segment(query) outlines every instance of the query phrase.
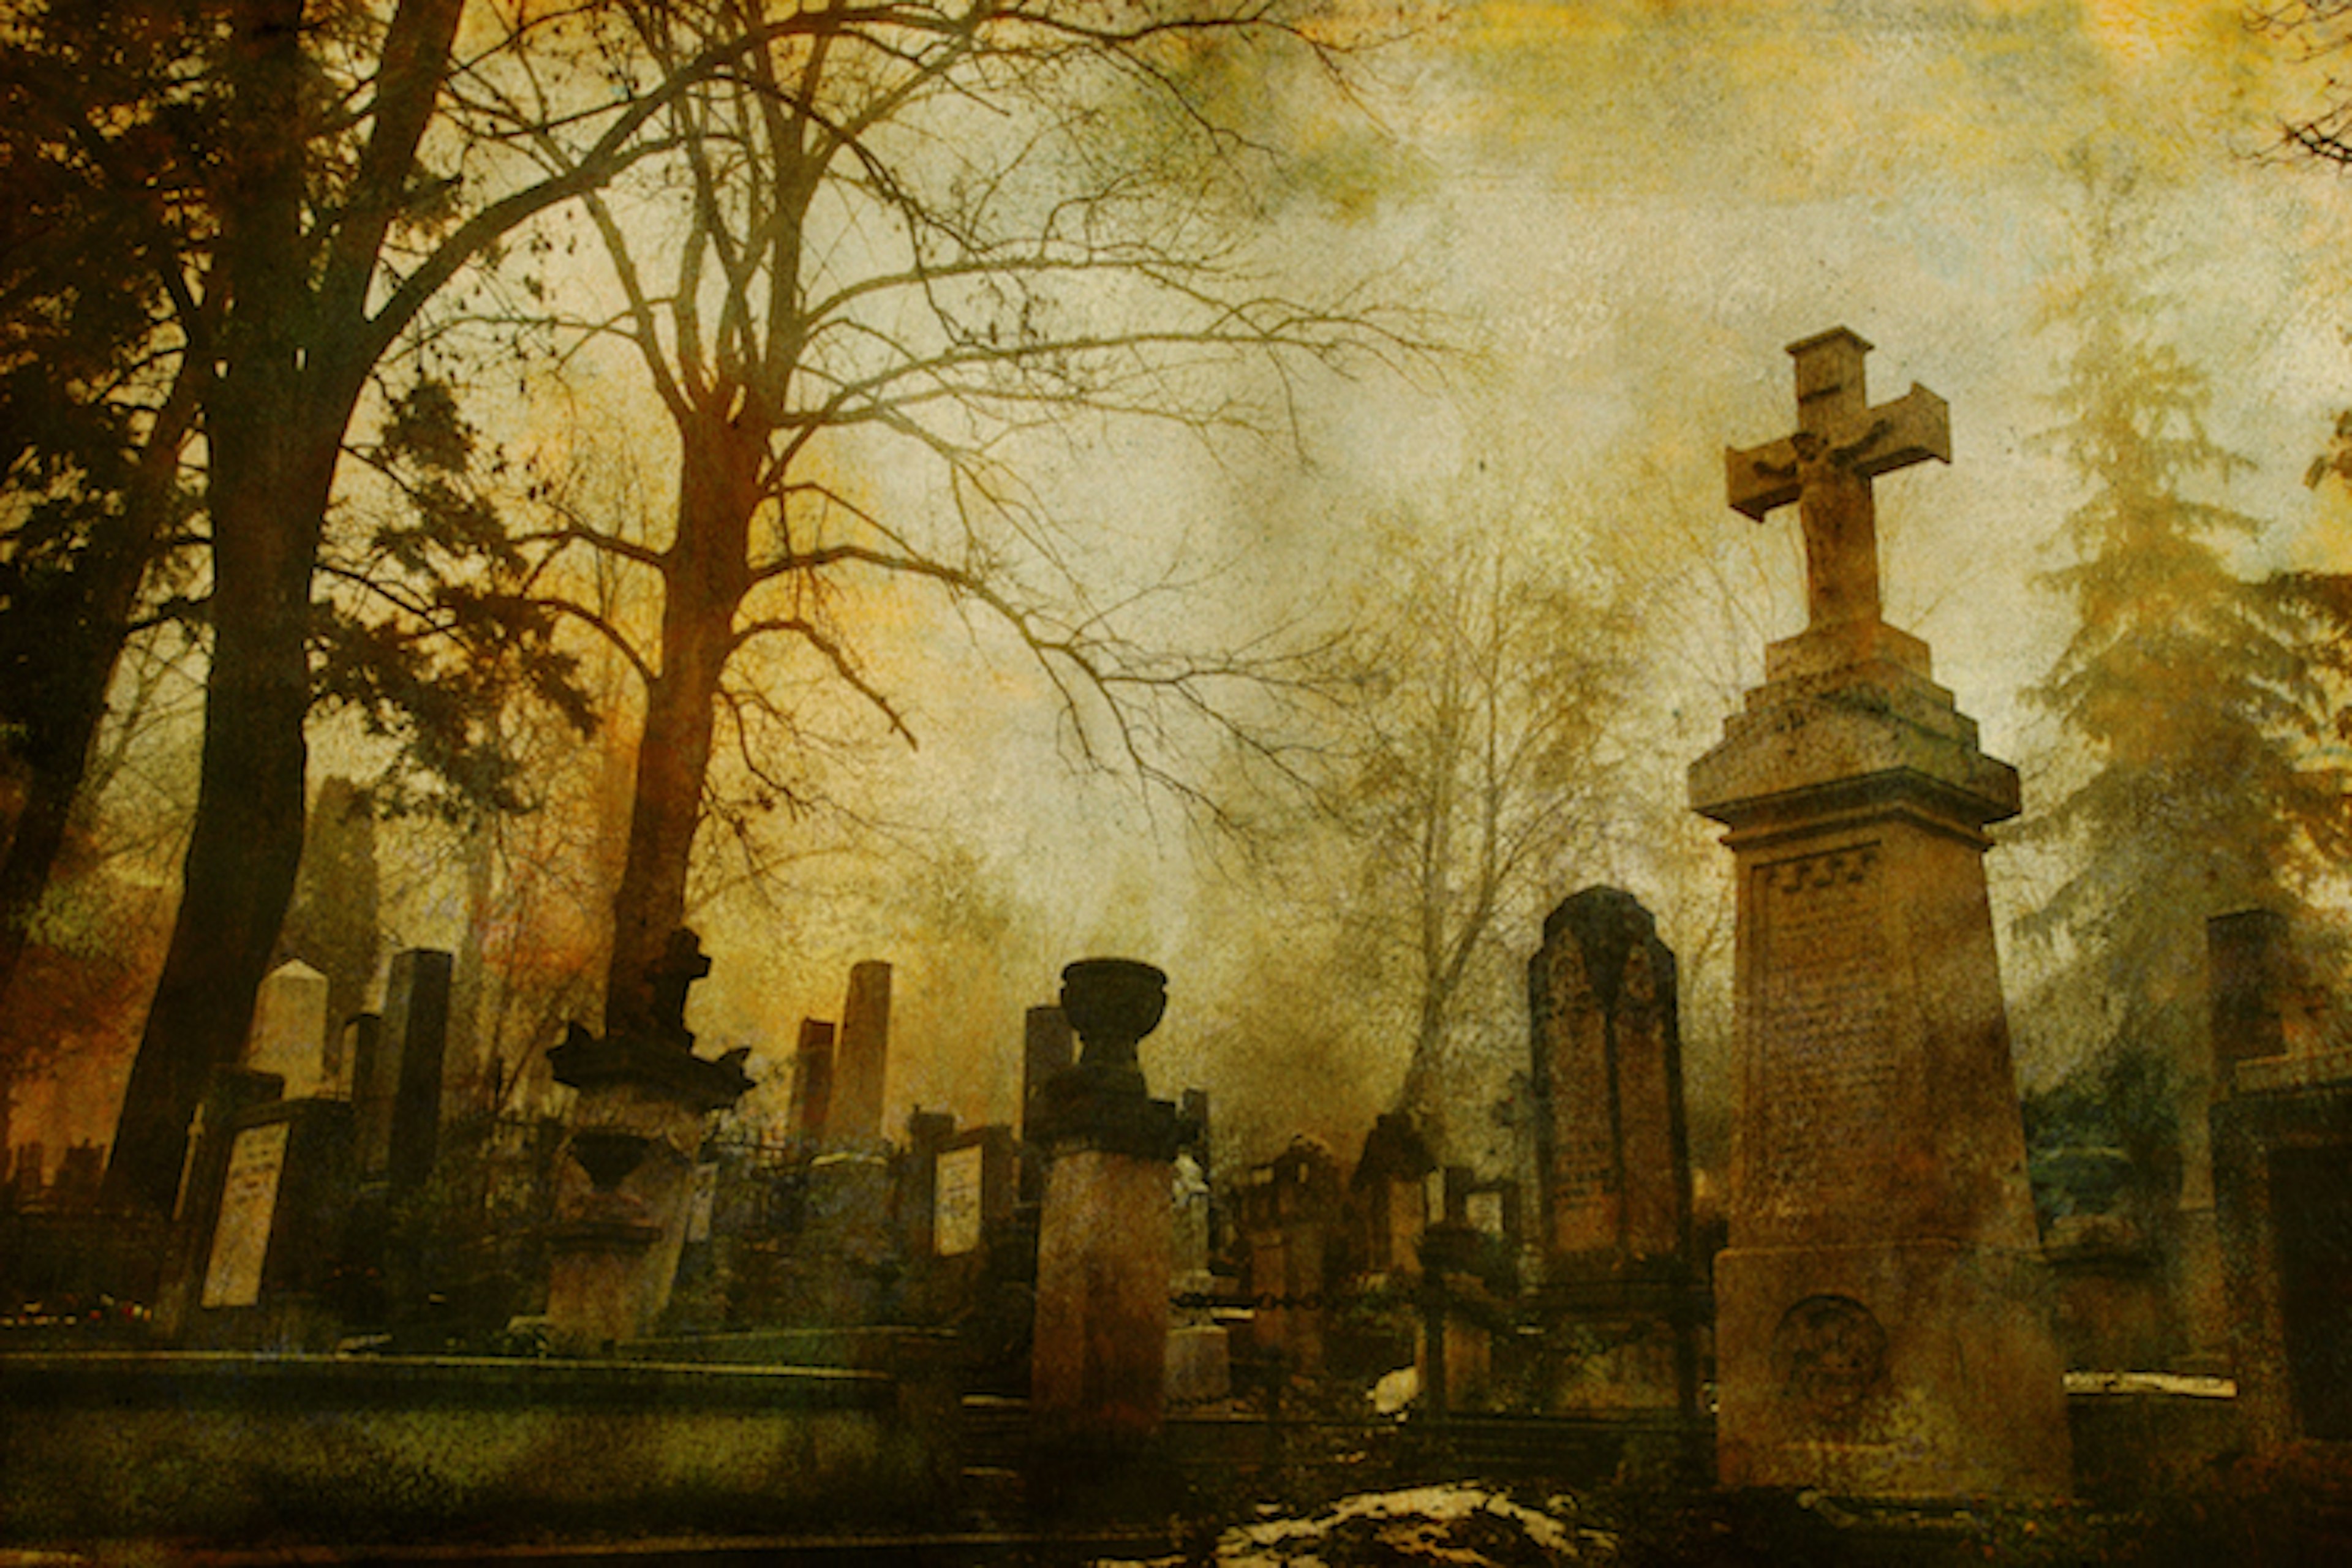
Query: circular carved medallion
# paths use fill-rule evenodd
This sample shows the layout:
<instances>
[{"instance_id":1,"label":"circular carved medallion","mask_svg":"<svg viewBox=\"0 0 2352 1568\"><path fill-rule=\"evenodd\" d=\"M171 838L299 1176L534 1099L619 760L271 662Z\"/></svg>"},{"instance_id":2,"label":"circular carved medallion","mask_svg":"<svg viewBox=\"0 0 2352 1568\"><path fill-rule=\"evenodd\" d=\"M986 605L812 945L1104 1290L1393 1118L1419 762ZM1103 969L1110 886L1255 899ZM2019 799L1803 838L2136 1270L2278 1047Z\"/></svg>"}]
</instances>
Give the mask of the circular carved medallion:
<instances>
[{"instance_id":1,"label":"circular carved medallion","mask_svg":"<svg viewBox=\"0 0 2352 1568\"><path fill-rule=\"evenodd\" d=\"M1886 1334L1864 1305L1843 1296L1818 1295L1798 1301L1783 1317L1774 1335L1774 1369L1784 1397L1806 1408L1816 1419L1833 1424L1853 1420L1885 1383Z\"/></svg>"}]
</instances>

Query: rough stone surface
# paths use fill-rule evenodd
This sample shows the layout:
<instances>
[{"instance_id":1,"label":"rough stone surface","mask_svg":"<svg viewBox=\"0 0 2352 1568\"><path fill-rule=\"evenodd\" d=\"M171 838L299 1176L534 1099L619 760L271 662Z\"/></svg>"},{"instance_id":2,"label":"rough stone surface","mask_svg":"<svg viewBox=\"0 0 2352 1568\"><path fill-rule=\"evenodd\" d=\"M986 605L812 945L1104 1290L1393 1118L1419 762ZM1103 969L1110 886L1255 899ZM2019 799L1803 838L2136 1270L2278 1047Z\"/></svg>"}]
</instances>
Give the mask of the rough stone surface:
<instances>
[{"instance_id":1,"label":"rough stone surface","mask_svg":"<svg viewBox=\"0 0 2352 1568\"><path fill-rule=\"evenodd\" d=\"M1683 1097L1675 958L1656 935L1654 918L1630 894L1593 887L1565 900L1545 922L1543 944L1529 962L1532 1080L1539 1104L1537 1136L1544 1247L1551 1274L1618 1270L1648 1259L1686 1259L1690 1251L1691 1187Z\"/></svg>"},{"instance_id":2,"label":"rough stone surface","mask_svg":"<svg viewBox=\"0 0 2352 1568\"><path fill-rule=\"evenodd\" d=\"M1729 1197L1729 1248L1717 1259L1719 1471L1726 1485L1793 1486L1897 1497L2064 1493L2071 1481L2061 1363L2052 1334L1982 861L1985 826L2017 811L2015 771L1979 752L1974 727L1927 676L1925 648L1878 626L1875 606L1825 616L1817 582L1811 626L1690 773L1693 807L1727 826L1738 879L1738 1111ZM1849 467L1837 504L1867 508L1869 469ZM1807 344L1798 345L1801 429L1810 419ZM1857 352L1832 369L1860 405ZM1869 549L1867 528L1835 548ZM1809 566L1822 566L1809 516Z\"/></svg>"},{"instance_id":3,"label":"rough stone surface","mask_svg":"<svg viewBox=\"0 0 2352 1568\"><path fill-rule=\"evenodd\" d=\"M327 1067L330 981L324 973L298 960L282 964L265 978L256 996L255 1014L243 1063L247 1068L281 1076L289 1099L319 1093L331 1085Z\"/></svg>"},{"instance_id":4,"label":"rough stone surface","mask_svg":"<svg viewBox=\"0 0 2352 1568\"><path fill-rule=\"evenodd\" d=\"M1164 1406L1169 1317L1171 1222L1170 1163L1102 1149L1078 1148L1057 1154L1047 1170L1041 1222L1031 1396L1033 1421L1048 1437L1091 1434L1120 1438L1145 1438L1158 1430Z\"/></svg>"},{"instance_id":5,"label":"rough stone surface","mask_svg":"<svg viewBox=\"0 0 2352 1568\"><path fill-rule=\"evenodd\" d=\"M866 1142L882 1137L887 1060L892 966L880 961L864 961L852 966L838 1031L826 1126L828 1138L835 1142Z\"/></svg>"}]
</instances>

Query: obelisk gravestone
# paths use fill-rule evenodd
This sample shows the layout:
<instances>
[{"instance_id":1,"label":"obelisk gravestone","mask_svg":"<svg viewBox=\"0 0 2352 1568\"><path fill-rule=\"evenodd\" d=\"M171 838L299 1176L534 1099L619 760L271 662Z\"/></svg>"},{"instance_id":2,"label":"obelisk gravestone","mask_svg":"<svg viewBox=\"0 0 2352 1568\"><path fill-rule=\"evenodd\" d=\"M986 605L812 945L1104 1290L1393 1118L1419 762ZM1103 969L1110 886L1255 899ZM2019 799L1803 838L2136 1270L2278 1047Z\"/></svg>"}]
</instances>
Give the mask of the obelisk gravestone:
<instances>
[{"instance_id":1,"label":"obelisk gravestone","mask_svg":"<svg viewBox=\"0 0 2352 1568\"><path fill-rule=\"evenodd\" d=\"M1738 876L1738 1115L1731 1184L1729 1246L1717 1262L1720 1476L1725 1484L1805 1487L1843 1493L1918 1498L2065 1492L2071 1466L2060 1359L2049 1327L1985 877L1986 825L2017 813L2017 774L1979 750L1975 725L1930 679L1927 647L1880 618L1872 479L1950 449L1945 404L1923 388L1874 408L1864 392L1864 342L1843 329L1792 345L1801 412L1795 436L1727 457L1731 505L1755 519L1796 501L1807 542L1810 626L1767 649L1767 678L1689 774L1694 808L1726 825Z\"/></svg>"}]
</instances>

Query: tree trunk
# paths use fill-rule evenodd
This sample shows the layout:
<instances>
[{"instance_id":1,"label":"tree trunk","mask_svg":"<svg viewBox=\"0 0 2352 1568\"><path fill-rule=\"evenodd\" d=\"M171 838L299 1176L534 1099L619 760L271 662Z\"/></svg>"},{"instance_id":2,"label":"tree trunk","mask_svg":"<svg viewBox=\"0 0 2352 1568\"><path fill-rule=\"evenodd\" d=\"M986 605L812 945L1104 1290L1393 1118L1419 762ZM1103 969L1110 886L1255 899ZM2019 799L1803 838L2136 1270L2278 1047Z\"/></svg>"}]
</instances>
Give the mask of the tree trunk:
<instances>
[{"instance_id":1,"label":"tree trunk","mask_svg":"<svg viewBox=\"0 0 2352 1568\"><path fill-rule=\"evenodd\" d=\"M156 417L117 511L100 521L74 574L74 634L47 651L50 663L41 721L28 738L29 781L26 799L0 866L0 1006L5 1006L32 923L67 837L72 809L87 773L92 744L107 711L107 699L142 584L169 517L182 454L193 423L198 373L184 368ZM5 1095L22 1064L0 1061L0 1095Z\"/></svg>"},{"instance_id":2,"label":"tree trunk","mask_svg":"<svg viewBox=\"0 0 2352 1568\"><path fill-rule=\"evenodd\" d=\"M239 159L224 195L217 274L232 302L221 333L222 373L206 404L215 643L207 685L199 788L175 924L126 1093L104 1187L109 1204L168 1211L176 1194L189 1121L211 1068L237 1060L299 867L303 825L310 584L341 437L355 390L338 396L304 354L303 144L299 131L302 78L300 0L268 0L242 7L228 71Z\"/></svg>"},{"instance_id":3,"label":"tree trunk","mask_svg":"<svg viewBox=\"0 0 2352 1568\"><path fill-rule=\"evenodd\" d=\"M606 975L605 1024L608 1034L647 1026L651 1000L647 973L672 931L686 921L688 877L716 729L715 710L725 666L734 648L735 616L751 584L748 554L750 524L760 500L759 476L765 447L765 433L708 416L685 422L676 538L663 559L664 602L658 670L647 691L646 718L636 761L627 849L614 904L614 941Z\"/></svg>"}]
</instances>

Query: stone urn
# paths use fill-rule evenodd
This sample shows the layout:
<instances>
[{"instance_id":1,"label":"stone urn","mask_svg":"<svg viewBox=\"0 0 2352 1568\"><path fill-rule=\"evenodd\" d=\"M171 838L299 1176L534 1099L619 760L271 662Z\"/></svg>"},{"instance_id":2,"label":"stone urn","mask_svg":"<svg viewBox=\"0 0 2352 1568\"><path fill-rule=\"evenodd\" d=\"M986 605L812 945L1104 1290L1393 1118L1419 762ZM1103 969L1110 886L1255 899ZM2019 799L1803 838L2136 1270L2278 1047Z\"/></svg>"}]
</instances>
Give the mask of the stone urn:
<instances>
[{"instance_id":1,"label":"stone urn","mask_svg":"<svg viewBox=\"0 0 2352 1568\"><path fill-rule=\"evenodd\" d=\"M1063 971L1060 1006L1083 1045L1077 1067L1102 1083L1142 1091L1145 1086L1136 1050L1139 1042L1158 1026L1167 1007L1166 973L1151 964L1121 958L1087 958L1068 964Z\"/></svg>"}]
</instances>

